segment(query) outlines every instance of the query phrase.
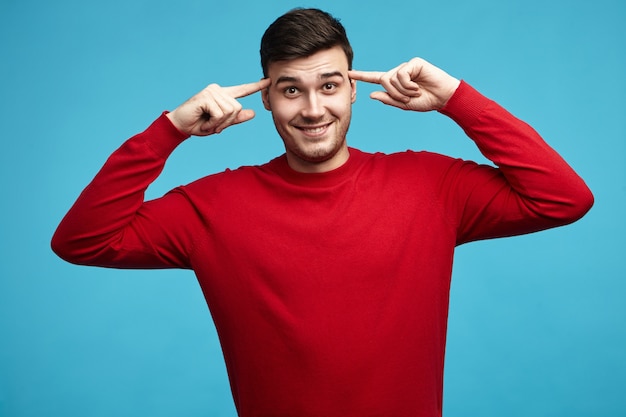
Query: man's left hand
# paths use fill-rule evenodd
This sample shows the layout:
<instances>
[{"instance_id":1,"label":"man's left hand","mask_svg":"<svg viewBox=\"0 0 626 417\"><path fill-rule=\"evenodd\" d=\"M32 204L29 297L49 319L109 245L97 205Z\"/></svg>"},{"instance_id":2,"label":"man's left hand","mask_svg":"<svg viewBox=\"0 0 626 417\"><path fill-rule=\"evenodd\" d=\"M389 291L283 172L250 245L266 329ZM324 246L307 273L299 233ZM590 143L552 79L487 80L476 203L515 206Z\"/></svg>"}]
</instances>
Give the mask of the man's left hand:
<instances>
[{"instance_id":1,"label":"man's left hand","mask_svg":"<svg viewBox=\"0 0 626 417\"><path fill-rule=\"evenodd\" d=\"M403 109L423 112L435 110L440 110L454 93L461 82L437 67L420 58L414 58L387 72L364 71L350 70L348 76L352 79L381 85L386 90L373 92L370 97L386 104Z\"/></svg>"}]
</instances>

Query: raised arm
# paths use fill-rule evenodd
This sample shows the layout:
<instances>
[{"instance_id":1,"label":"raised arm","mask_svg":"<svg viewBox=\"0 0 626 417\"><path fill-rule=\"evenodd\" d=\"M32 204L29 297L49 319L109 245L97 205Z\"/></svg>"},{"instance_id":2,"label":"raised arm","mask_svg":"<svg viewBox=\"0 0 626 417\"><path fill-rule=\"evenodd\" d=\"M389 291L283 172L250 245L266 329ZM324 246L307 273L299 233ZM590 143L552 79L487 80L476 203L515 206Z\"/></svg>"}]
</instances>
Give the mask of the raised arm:
<instances>
[{"instance_id":1,"label":"raised arm","mask_svg":"<svg viewBox=\"0 0 626 417\"><path fill-rule=\"evenodd\" d=\"M593 204L593 196L584 182L564 160L540 136L532 127L512 115L498 104L482 95L467 84L458 80L424 60L416 58L387 72L350 71L350 75L353 79L382 85L385 90L372 93L371 97L385 103L405 110L424 111L436 110L452 118L477 145L483 155L493 162L497 168L460 161L441 174L442 199L456 212L459 243L480 239L514 235L540 230L573 222L585 214Z\"/></svg>"},{"instance_id":2,"label":"raised arm","mask_svg":"<svg viewBox=\"0 0 626 417\"><path fill-rule=\"evenodd\" d=\"M59 225L52 239L52 249L62 258L72 263L121 268L147 268L188 267L188 252L192 244L192 231L199 226L199 219L183 194L176 190L159 199L144 203L145 191L161 172L167 159L177 146L191 135L204 136L220 132L231 125L244 122L254 117L254 112L242 108L236 99L266 88L270 81L266 79L258 82L223 88L212 84L170 113L163 114L145 131L131 138L110 156L100 171L82 193Z\"/></svg>"}]
</instances>

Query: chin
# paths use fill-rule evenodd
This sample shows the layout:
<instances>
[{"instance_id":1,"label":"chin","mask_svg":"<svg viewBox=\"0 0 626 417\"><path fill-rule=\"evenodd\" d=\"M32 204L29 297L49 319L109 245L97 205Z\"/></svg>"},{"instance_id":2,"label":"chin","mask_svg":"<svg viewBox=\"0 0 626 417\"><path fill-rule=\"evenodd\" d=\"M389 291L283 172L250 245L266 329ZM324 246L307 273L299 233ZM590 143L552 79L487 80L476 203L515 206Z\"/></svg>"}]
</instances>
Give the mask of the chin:
<instances>
[{"instance_id":1,"label":"chin","mask_svg":"<svg viewBox=\"0 0 626 417\"><path fill-rule=\"evenodd\" d=\"M325 146L315 147L310 148L312 149L304 149L300 148L299 153L300 157L305 160L311 162L324 162L329 160L339 153L342 148L343 142L339 143L335 143L329 144Z\"/></svg>"}]
</instances>

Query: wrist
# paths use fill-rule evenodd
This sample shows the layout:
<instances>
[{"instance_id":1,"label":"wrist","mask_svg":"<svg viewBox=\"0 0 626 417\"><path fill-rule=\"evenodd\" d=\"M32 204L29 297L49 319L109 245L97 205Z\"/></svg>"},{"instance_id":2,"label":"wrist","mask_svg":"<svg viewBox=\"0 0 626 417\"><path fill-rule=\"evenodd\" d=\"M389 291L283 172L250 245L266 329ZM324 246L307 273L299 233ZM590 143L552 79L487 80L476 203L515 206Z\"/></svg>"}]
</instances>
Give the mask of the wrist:
<instances>
[{"instance_id":1,"label":"wrist","mask_svg":"<svg viewBox=\"0 0 626 417\"><path fill-rule=\"evenodd\" d=\"M172 120L171 115L172 113L168 111L164 111L158 119L150 126L150 130L156 128L154 137L158 138L157 142L162 143L162 146L157 144L157 147L162 147L164 151L162 155L168 155L177 146L191 136L191 135L180 129Z\"/></svg>"},{"instance_id":2,"label":"wrist","mask_svg":"<svg viewBox=\"0 0 626 417\"><path fill-rule=\"evenodd\" d=\"M170 122L179 132L183 134L188 135L183 128L176 116L176 110L175 110L171 112L164 112L164 114Z\"/></svg>"},{"instance_id":3,"label":"wrist","mask_svg":"<svg viewBox=\"0 0 626 417\"><path fill-rule=\"evenodd\" d=\"M484 96L464 81L461 81L455 92L448 100L445 106L438 110L439 112L449 117L462 126L467 126L471 125L477 121L484 108L490 104L491 100Z\"/></svg>"},{"instance_id":4,"label":"wrist","mask_svg":"<svg viewBox=\"0 0 626 417\"><path fill-rule=\"evenodd\" d=\"M450 81L443 90L443 92L440 105L437 110L440 111L447 105L450 100L454 95L458 89L461 83L460 80L450 76Z\"/></svg>"}]
</instances>

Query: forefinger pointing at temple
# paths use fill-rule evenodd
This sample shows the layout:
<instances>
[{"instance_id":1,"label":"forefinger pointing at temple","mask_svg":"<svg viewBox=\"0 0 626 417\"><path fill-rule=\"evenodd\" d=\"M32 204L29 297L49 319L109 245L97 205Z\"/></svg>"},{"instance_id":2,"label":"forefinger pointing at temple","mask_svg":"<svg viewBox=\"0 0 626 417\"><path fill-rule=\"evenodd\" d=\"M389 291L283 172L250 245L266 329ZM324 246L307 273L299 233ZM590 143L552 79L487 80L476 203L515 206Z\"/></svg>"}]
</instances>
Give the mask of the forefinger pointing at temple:
<instances>
[{"instance_id":1,"label":"forefinger pointing at temple","mask_svg":"<svg viewBox=\"0 0 626 417\"><path fill-rule=\"evenodd\" d=\"M365 71L351 70L347 72L351 79L377 84L381 84L381 79L385 72L371 71Z\"/></svg>"}]
</instances>

